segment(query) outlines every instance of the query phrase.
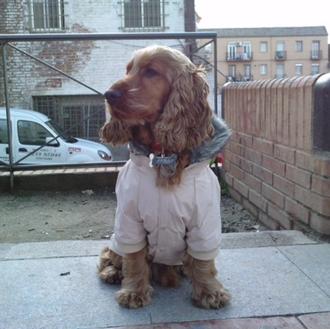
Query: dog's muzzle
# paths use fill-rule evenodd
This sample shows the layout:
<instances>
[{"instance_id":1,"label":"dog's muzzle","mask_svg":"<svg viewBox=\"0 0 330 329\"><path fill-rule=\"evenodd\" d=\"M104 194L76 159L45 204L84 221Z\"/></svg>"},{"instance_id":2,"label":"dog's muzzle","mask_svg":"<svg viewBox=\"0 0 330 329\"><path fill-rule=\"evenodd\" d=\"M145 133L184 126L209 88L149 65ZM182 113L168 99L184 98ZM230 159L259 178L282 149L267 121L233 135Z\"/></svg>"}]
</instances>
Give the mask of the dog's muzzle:
<instances>
[{"instance_id":1,"label":"dog's muzzle","mask_svg":"<svg viewBox=\"0 0 330 329\"><path fill-rule=\"evenodd\" d=\"M123 93L121 91L117 90L109 89L111 90L106 91L104 95L104 96L109 104L111 105L115 105L123 95Z\"/></svg>"}]
</instances>

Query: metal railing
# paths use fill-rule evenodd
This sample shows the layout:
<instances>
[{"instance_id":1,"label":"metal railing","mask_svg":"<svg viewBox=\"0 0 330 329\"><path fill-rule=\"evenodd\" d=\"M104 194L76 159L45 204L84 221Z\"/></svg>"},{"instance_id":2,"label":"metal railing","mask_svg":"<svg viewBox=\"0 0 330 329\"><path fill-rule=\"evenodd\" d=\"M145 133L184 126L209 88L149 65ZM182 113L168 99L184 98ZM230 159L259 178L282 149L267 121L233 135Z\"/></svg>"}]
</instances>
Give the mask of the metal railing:
<instances>
[{"instance_id":1,"label":"metal railing","mask_svg":"<svg viewBox=\"0 0 330 329\"><path fill-rule=\"evenodd\" d=\"M61 136L57 135L45 144L38 147L31 152L20 159L14 161L13 156L13 143L11 125L11 115L9 97L8 64L7 60L8 50L15 51L29 58L88 89L96 95L103 95L103 92L96 89L67 73L55 66L50 64L42 58L37 57L22 49L17 46L20 42L43 42L66 41L94 41L107 40L111 41L120 40L181 40L189 41L204 40L210 40L195 50L196 52L208 44L213 44L213 62L214 74L213 78L214 102L214 110L217 115L218 102L217 97L217 77L218 73L217 64L217 34L213 32L185 32L181 33L118 33L114 34L108 33L63 33L41 34L0 34L0 45L3 75L4 100L6 111L6 115L8 139L8 143L9 163L0 161L0 170L10 171L10 188L14 189L14 175L15 171L49 168L81 167L81 165L64 164L58 165L32 165L34 166L19 165L21 161L42 148L49 145ZM88 164L88 166L117 166L121 163L116 161L103 164ZM189 56L193 59L194 52Z\"/></svg>"}]
</instances>

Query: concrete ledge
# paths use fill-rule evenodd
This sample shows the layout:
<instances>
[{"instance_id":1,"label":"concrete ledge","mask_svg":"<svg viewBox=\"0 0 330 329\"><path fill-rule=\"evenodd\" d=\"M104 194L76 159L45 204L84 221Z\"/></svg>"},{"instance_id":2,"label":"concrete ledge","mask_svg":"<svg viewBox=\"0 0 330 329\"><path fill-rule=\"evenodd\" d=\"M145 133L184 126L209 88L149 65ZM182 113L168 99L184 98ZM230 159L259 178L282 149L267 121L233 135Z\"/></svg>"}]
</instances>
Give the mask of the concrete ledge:
<instances>
[{"instance_id":1,"label":"concrete ledge","mask_svg":"<svg viewBox=\"0 0 330 329\"><path fill-rule=\"evenodd\" d=\"M119 168L117 167L99 167L89 168L56 169L33 170L25 171L17 171L14 175L14 189L21 190L48 190L46 191L54 190L58 191L82 189L98 187L107 187L114 190L114 188L118 174ZM0 191L10 191L10 178L8 172L0 172Z\"/></svg>"},{"instance_id":2,"label":"concrete ledge","mask_svg":"<svg viewBox=\"0 0 330 329\"><path fill-rule=\"evenodd\" d=\"M61 241L39 242L12 244L0 244L0 260L30 259L49 258L74 257L79 257L98 256L102 248L108 245L109 240L79 240ZM222 245L221 249L236 249L249 248L272 247L316 244L316 242L311 240L298 231L261 231L263 232L245 233L224 233L222 236Z\"/></svg>"}]
</instances>

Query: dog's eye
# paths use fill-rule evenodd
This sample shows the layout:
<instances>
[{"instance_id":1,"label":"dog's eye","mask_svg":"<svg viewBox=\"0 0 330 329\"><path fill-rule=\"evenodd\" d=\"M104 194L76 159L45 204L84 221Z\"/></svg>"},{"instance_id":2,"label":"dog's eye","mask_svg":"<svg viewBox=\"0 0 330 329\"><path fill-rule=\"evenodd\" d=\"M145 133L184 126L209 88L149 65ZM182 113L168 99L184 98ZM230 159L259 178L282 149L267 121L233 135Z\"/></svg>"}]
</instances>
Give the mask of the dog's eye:
<instances>
[{"instance_id":1,"label":"dog's eye","mask_svg":"<svg viewBox=\"0 0 330 329\"><path fill-rule=\"evenodd\" d=\"M144 71L144 76L148 78L152 78L158 75L158 73L155 69L151 68L146 68Z\"/></svg>"}]
</instances>

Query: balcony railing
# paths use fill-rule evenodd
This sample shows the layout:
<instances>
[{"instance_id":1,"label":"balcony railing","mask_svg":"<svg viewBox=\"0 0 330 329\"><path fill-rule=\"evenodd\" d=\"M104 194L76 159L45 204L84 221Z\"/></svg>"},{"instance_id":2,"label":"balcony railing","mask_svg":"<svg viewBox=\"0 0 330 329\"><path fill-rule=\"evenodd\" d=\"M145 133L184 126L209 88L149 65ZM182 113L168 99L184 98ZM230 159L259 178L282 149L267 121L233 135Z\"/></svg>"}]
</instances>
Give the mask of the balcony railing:
<instances>
[{"instance_id":1,"label":"balcony railing","mask_svg":"<svg viewBox=\"0 0 330 329\"><path fill-rule=\"evenodd\" d=\"M310 59L313 60L320 60L322 57L322 51L320 50L312 50L311 52L311 56Z\"/></svg>"},{"instance_id":2,"label":"balcony railing","mask_svg":"<svg viewBox=\"0 0 330 329\"><path fill-rule=\"evenodd\" d=\"M275 54L275 60L279 61L286 60L287 56L287 52L284 50L280 50L282 51L276 51Z\"/></svg>"},{"instance_id":3,"label":"balcony railing","mask_svg":"<svg viewBox=\"0 0 330 329\"><path fill-rule=\"evenodd\" d=\"M282 79L287 77L287 74L283 73L277 73L279 74L275 74L274 78L275 76L275 79Z\"/></svg>"},{"instance_id":4,"label":"balcony railing","mask_svg":"<svg viewBox=\"0 0 330 329\"><path fill-rule=\"evenodd\" d=\"M242 62L251 61L253 58L253 54L252 52L244 53L237 53L235 54L228 52L226 54L226 61L231 62Z\"/></svg>"},{"instance_id":5,"label":"balcony railing","mask_svg":"<svg viewBox=\"0 0 330 329\"><path fill-rule=\"evenodd\" d=\"M253 79L253 75L251 74L247 75L243 75L239 74L237 75L228 75L226 79L226 82L245 82L252 81Z\"/></svg>"}]
</instances>

